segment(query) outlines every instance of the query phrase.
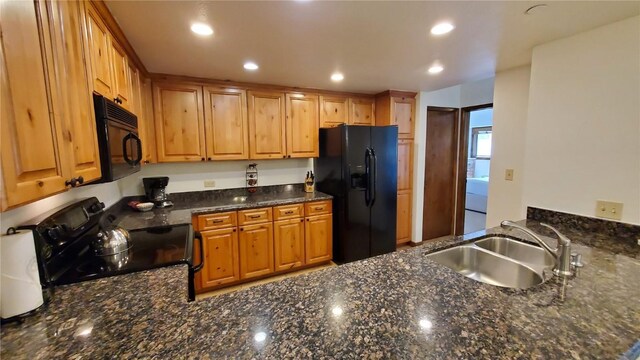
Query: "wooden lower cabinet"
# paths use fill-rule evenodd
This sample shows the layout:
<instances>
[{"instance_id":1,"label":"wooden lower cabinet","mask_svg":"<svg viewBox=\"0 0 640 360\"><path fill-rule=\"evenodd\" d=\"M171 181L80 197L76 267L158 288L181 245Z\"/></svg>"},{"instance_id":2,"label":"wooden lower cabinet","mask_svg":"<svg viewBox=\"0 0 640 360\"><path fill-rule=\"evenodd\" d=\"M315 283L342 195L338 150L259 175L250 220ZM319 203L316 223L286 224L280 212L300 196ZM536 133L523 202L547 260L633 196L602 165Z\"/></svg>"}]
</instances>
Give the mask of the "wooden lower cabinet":
<instances>
[{"instance_id":1,"label":"wooden lower cabinet","mask_svg":"<svg viewBox=\"0 0 640 360\"><path fill-rule=\"evenodd\" d=\"M201 287L204 288L220 285L240 280L240 274L238 250L238 230L234 227L223 229L205 231L201 232L203 239L204 260L207 265L202 269L201 276Z\"/></svg>"},{"instance_id":2,"label":"wooden lower cabinet","mask_svg":"<svg viewBox=\"0 0 640 360\"><path fill-rule=\"evenodd\" d=\"M262 224L240 226L240 233L239 249L240 257L240 279L246 279L266 275L274 271L273 240L273 223L264 223Z\"/></svg>"},{"instance_id":3,"label":"wooden lower cabinet","mask_svg":"<svg viewBox=\"0 0 640 360\"><path fill-rule=\"evenodd\" d=\"M275 271L279 271L286 270L302 266L305 262L305 227L303 218L275 221L274 224Z\"/></svg>"},{"instance_id":4,"label":"wooden lower cabinet","mask_svg":"<svg viewBox=\"0 0 640 360\"><path fill-rule=\"evenodd\" d=\"M327 215L322 215L307 217L305 223L305 257L306 264L310 264L324 262L328 261L332 259L332 244L333 240L332 235L332 214L325 214Z\"/></svg>"},{"instance_id":5,"label":"wooden lower cabinet","mask_svg":"<svg viewBox=\"0 0 640 360\"><path fill-rule=\"evenodd\" d=\"M412 209L411 198L411 190L404 190L397 193L397 227L396 231L397 233L397 244L401 244L408 243L411 239Z\"/></svg>"}]
</instances>

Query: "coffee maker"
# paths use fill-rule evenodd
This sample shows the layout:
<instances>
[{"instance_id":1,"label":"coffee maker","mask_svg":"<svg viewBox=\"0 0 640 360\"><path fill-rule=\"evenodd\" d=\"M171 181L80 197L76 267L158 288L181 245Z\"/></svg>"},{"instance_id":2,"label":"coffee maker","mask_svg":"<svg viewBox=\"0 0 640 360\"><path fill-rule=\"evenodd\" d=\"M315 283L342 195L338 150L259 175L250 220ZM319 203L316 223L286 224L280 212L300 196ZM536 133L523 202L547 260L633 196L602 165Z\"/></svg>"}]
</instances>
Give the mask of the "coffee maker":
<instances>
[{"instance_id":1,"label":"coffee maker","mask_svg":"<svg viewBox=\"0 0 640 360\"><path fill-rule=\"evenodd\" d=\"M173 204L168 198L166 191L166 187L169 181L169 177L152 177L148 178L143 178L143 184L145 189L145 193L148 199L154 203L156 208L163 208L173 206Z\"/></svg>"}]
</instances>

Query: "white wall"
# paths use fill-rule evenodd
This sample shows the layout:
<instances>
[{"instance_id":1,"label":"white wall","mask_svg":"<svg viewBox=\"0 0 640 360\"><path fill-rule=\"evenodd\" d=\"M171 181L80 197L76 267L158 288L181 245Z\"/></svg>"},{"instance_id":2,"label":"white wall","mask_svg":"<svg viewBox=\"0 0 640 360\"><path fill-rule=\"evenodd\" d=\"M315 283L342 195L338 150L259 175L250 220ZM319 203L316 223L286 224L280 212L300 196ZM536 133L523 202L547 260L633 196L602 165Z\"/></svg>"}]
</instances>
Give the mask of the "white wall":
<instances>
[{"instance_id":1,"label":"white wall","mask_svg":"<svg viewBox=\"0 0 640 360\"><path fill-rule=\"evenodd\" d=\"M417 97L416 111L417 115L414 146L413 200L412 221L413 228L412 237L413 242L422 242L422 223L424 199L425 150L427 113L427 107L432 106L457 108L484 104L493 102L493 78L466 84L458 85L444 89L428 92L420 92Z\"/></svg>"},{"instance_id":2,"label":"white wall","mask_svg":"<svg viewBox=\"0 0 640 360\"><path fill-rule=\"evenodd\" d=\"M168 193L235 188L246 187L246 181L245 172L248 164L253 162L257 163L259 186L299 183L303 182L307 171L313 170L313 159L287 159L285 160L241 161L226 161L195 163L173 163L155 164L144 166L140 172L121 180L119 184L122 195L126 196L144 194L144 190L141 178L155 176L169 176L170 180L167 189ZM214 188L204 188L204 180L214 180L216 185Z\"/></svg>"},{"instance_id":3,"label":"white wall","mask_svg":"<svg viewBox=\"0 0 640 360\"><path fill-rule=\"evenodd\" d=\"M582 215L594 216L596 199L624 202L623 222L640 224L640 16L632 18L536 47L533 51L525 159L524 204Z\"/></svg>"},{"instance_id":4,"label":"white wall","mask_svg":"<svg viewBox=\"0 0 640 360\"><path fill-rule=\"evenodd\" d=\"M491 227L499 225L500 221L507 219L517 220L525 218L525 208L522 202L522 196L524 172L524 153L526 136L525 132L527 117L529 90L530 67L526 66L498 73L495 79L492 138L492 153L486 226ZM504 171L509 168L514 169L514 181L505 181L504 176Z\"/></svg>"},{"instance_id":5,"label":"white wall","mask_svg":"<svg viewBox=\"0 0 640 360\"><path fill-rule=\"evenodd\" d=\"M124 196L139 195L144 194L141 178L151 176L170 176L170 181L167 189L168 193L245 187L245 167L253 161L219 161L221 162L187 163L170 163L145 165L140 172L111 183L88 185L70 190L0 214L0 228L4 233L8 227L19 225L49 210L64 204L83 198L95 196L109 207ZM287 159L285 160L274 160L254 161L258 164L259 178L259 186L298 183L303 183L307 171L313 169L312 159ZM204 188L204 180L215 180L216 188Z\"/></svg>"}]
</instances>

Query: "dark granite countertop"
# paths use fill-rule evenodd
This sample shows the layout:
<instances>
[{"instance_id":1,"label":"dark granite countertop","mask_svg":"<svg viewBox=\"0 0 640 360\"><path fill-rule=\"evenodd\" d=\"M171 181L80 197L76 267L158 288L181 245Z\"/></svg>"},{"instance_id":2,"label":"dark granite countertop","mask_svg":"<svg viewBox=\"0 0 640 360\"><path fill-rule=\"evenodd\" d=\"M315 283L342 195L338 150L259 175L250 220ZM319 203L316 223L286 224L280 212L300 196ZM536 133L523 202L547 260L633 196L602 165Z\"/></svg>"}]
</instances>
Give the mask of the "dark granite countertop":
<instances>
[{"instance_id":1,"label":"dark granite countertop","mask_svg":"<svg viewBox=\"0 0 640 360\"><path fill-rule=\"evenodd\" d=\"M479 232L463 238L459 237L428 243L414 248L310 273L190 303L186 302L186 266L179 266L67 286L59 288L55 299L45 312L27 319L23 325L12 324L1 327L1 358L275 358L403 358L501 359L530 358L560 359L577 358L614 359L631 347L640 334L640 257L637 252L613 252L603 248L583 245L578 238L572 249L582 254L585 266L575 278L563 281L556 277L528 290L504 289L471 280L429 260L424 255L429 251L459 244L485 233ZM487 231L501 234L500 228Z\"/></svg>"},{"instance_id":2,"label":"dark granite countertop","mask_svg":"<svg viewBox=\"0 0 640 360\"><path fill-rule=\"evenodd\" d=\"M192 215L274 206L332 199L332 196L319 192L308 193L304 192L303 184L293 184L291 185L282 185L258 187L256 193L250 193L244 188L178 193L170 194L169 197L175 205L164 209L157 209L147 212L137 212L126 205L129 200L141 198L137 197L125 198L108 210L117 216L119 225L128 230L171 225L190 224Z\"/></svg>"}]
</instances>

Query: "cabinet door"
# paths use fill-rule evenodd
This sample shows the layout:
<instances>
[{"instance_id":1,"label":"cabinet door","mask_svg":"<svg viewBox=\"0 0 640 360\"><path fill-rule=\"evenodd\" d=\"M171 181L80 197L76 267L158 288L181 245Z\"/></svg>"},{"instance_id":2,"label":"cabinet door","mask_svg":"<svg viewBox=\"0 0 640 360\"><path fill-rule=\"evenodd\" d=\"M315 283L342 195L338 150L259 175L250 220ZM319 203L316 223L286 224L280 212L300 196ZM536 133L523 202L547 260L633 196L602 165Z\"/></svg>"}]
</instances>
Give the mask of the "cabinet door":
<instances>
[{"instance_id":1,"label":"cabinet door","mask_svg":"<svg viewBox=\"0 0 640 360\"><path fill-rule=\"evenodd\" d=\"M101 178L101 172L97 133L91 91L92 84L89 79L90 65L85 62L84 22L84 11L82 2L65 1L51 1L46 3L49 9L55 41L63 46L58 47L55 63L60 77L57 90L61 103L62 109L64 142L59 144L63 149L68 160L70 177L82 178L85 183Z\"/></svg>"},{"instance_id":2,"label":"cabinet door","mask_svg":"<svg viewBox=\"0 0 640 360\"><path fill-rule=\"evenodd\" d=\"M398 178L397 185L398 191L407 190L412 189L413 151L413 140L398 140Z\"/></svg>"},{"instance_id":3,"label":"cabinet door","mask_svg":"<svg viewBox=\"0 0 640 360\"><path fill-rule=\"evenodd\" d=\"M273 239L273 223L265 223L263 224L240 226L240 273L241 279L253 278L274 272L274 261L273 250L274 246Z\"/></svg>"},{"instance_id":4,"label":"cabinet door","mask_svg":"<svg viewBox=\"0 0 640 360\"><path fill-rule=\"evenodd\" d=\"M208 160L240 160L249 158L249 150L248 141L249 133L246 106L246 92L243 90L204 87L204 102L207 155Z\"/></svg>"},{"instance_id":5,"label":"cabinet door","mask_svg":"<svg viewBox=\"0 0 640 360\"><path fill-rule=\"evenodd\" d=\"M320 128L328 128L337 126L341 124L345 124L349 123L349 97L331 96L319 96L320 108Z\"/></svg>"},{"instance_id":6,"label":"cabinet door","mask_svg":"<svg viewBox=\"0 0 640 360\"><path fill-rule=\"evenodd\" d=\"M0 112L2 173L4 182L2 204L2 209L38 199L65 190L64 160L56 143L63 143L61 120L57 117L58 109L51 107L60 105L50 99L51 94L47 84L55 84L54 72L49 61L42 60L51 58L52 51L48 33L49 27L45 9L36 9L43 4L29 1L1 1L0 6L0 24L2 24L2 44L0 50ZM43 30L44 36L40 36L39 30Z\"/></svg>"},{"instance_id":7,"label":"cabinet door","mask_svg":"<svg viewBox=\"0 0 640 360\"><path fill-rule=\"evenodd\" d=\"M350 110L349 123L352 125L358 125L371 126L375 125L375 99L363 98L352 98L350 101Z\"/></svg>"},{"instance_id":8,"label":"cabinet door","mask_svg":"<svg viewBox=\"0 0 640 360\"><path fill-rule=\"evenodd\" d=\"M285 94L276 92L253 92L251 91L247 93L248 99L249 141L250 159L261 159L286 158L285 111Z\"/></svg>"},{"instance_id":9,"label":"cabinet door","mask_svg":"<svg viewBox=\"0 0 640 360\"><path fill-rule=\"evenodd\" d=\"M201 232L203 238L204 262L204 266L201 273L201 284L202 288L211 287L231 282L234 282L240 279L239 264L238 235L236 226L231 228L221 229Z\"/></svg>"},{"instance_id":10,"label":"cabinet door","mask_svg":"<svg viewBox=\"0 0 640 360\"><path fill-rule=\"evenodd\" d=\"M286 94L287 103L286 107L287 113L286 121L287 143L287 149L288 157L295 158L307 158L319 156L319 127L318 96L316 95Z\"/></svg>"},{"instance_id":11,"label":"cabinet door","mask_svg":"<svg viewBox=\"0 0 640 360\"><path fill-rule=\"evenodd\" d=\"M274 226L275 258L275 271L287 270L304 265L305 260L304 243L304 218L295 219L275 221Z\"/></svg>"},{"instance_id":12,"label":"cabinet door","mask_svg":"<svg viewBox=\"0 0 640 360\"><path fill-rule=\"evenodd\" d=\"M113 38L111 42L112 48L112 60L113 82L115 91L113 96L118 99L121 106L132 112L131 97L131 81L128 62L125 50L116 42Z\"/></svg>"},{"instance_id":13,"label":"cabinet door","mask_svg":"<svg viewBox=\"0 0 640 360\"><path fill-rule=\"evenodd\" d=\"M154 83L154 106L157 154L158 162L205 161L205 139L202 92L202 88L198 86L164 83Z\"/></svg>"},{"instance_id":14,"label":"cabinet door","mask_svg":"<svg viewBox=\"0 0 640 360\"><path fill-rule=\"evenodd\" d=\"M306 218L305 227L305 258L306 264L310 264L324 262L328 261L332 259L332 247L333 243L332 232L332 214L325 214Z\"/></svg>"},{"instance_id":15,"label":"cabinet door","mask_svg":"<svg viewBox=\"0 0 640 360\"><path fill-rule=\"evenodd\" d=\"M398 125L398 137L402 139L403 138L414 139L414 116L415 98L393 97L391 101L392 124Z\"/></svg>"},{"instance_id":16,"label":"cabinet door","mask_svg":"<svg viewBox=\"0 0 640 360\"><path fill-rule=\"evenodd\" d=\"M409 242L411 239L412 208L411 199L411 190L405 191L398 192L397 197L397 243L400 244Z\"/></svg>"},{"instance_id":17,"label":"cabinet door","mask_svg":"<svg viewBox=\"0 0 640 360\"><path fill-rule=\"evenodd\" d=\"M115 93L111 66L112 58L110 53L112 48L110 35L106 26L91 4L87 1L86 6L87 39L91 63L93 90L109 98L115 98Z\"/></svg>"}]
</instances>

